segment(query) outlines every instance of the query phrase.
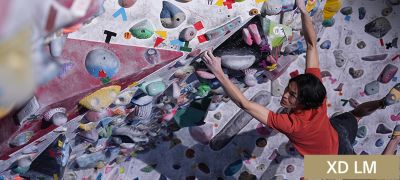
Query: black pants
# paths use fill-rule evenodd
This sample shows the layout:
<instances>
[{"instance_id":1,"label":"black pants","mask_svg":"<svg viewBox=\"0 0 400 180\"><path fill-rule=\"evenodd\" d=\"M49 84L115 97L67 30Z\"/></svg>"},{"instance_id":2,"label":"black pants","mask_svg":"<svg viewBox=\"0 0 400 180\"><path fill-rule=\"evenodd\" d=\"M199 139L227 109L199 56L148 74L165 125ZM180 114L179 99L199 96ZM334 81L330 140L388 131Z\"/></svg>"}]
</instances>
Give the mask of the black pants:
<instances>
[{"instance_id":1,"label":"black pants","mask_svg":"<svg viewBox=\"0 0 400 180\"><path fill-rule=\"evenodd\" d=\"M355 154L352 144L354 144L354 143L358 129L358 125L357 120L354 115L349 112L348 112L341 114L330 119L331 124L336 130L338 134L339 145L338 154L340 155L351 154Z\"/></svg>"}]
</instances>

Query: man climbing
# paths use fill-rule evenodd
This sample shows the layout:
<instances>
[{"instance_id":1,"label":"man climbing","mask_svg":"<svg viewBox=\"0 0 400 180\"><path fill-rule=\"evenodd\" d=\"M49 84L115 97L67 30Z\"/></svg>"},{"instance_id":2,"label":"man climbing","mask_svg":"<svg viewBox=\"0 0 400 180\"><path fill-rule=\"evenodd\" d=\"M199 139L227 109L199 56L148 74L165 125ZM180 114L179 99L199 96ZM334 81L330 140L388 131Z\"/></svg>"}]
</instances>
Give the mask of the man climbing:
<instances>
[{"instance_id":1,"label":"man climbing","mask_svg":"<svg viewBox=\"0 0 400 180\"><path fill-rule=\"evenodd\" d=\"M400 101L400 83L393 88L386 97L380 100L372 101L361 104L353 110L336 116L329 119L327 115L326 94L326 90L321 81L321 73L319 67L319 60L317 50L316 34L314 31L312 21L306 11L304 0L296 0L297 6L301 14L302 26L304 33L304 37L307 44L305 73L292 78L285 90L281 100L281 105L290 110L288 114L278 114L273 112L267 108L246 99L234 84L225 76L221 66L221 59L214 56L210 50L205 52L202 57L205 64L221 83L225 91L230 97L234 103L251 115L260 122L286 135L296 149L301 155L316 154L354 154L352 146L355 140L359 122L361 118L370 114L376 110L398 102Z\"/></svg>"}]
</instances>

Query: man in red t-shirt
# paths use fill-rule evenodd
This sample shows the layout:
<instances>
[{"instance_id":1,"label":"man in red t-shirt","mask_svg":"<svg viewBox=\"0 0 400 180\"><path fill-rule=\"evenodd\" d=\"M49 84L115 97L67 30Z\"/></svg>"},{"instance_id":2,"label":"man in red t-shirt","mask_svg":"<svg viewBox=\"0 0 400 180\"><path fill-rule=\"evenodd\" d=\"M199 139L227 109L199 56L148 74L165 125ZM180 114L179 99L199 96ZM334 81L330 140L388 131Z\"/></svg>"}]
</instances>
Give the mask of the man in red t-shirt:
<instances>
[{"instance_id":1,"label":"man in red t-shirt","mask_svg":"<svg viewBox=\"0 0 400 180\"><path fill-rule=\"evenodd\" d=\"M306 12L304 0L296 0L297 6L301 14L304 37L307 44L306 59L306 68L305 73L290 79L289 83L285 90L281 100L281 105L290 110L288 114L278 114L273 112L267 108L246 99L234 84L225 76L221 66L221 62L220 58L214 56L210 50L203 54L203 61L221 83L225 91L237 105L262 123L286 135L296 149L301 155L316 154L334 155L335 154L354 154L352 144L354 143L358 127L358 122L361 118L370 114L376 110L400 101L400 83L393 88L386 97L380 100L367 102L360 105L352 111L344 113L329 119L327 115L326 96L326 90L321 81L321 73L319 67L319 62L316 37L311 19Z\"/></svg>"}]
</instances>

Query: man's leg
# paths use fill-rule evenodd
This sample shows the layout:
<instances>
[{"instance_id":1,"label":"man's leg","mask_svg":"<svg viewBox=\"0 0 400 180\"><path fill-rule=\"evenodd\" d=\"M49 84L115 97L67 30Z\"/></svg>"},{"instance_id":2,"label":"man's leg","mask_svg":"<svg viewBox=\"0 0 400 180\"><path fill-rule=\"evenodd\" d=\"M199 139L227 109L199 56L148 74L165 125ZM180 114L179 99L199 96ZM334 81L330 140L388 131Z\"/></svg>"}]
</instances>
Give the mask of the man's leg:
<instances>
[{"instance_id":1,"label":"man's leg","mask_svg":"<svg viewBox=\"0 0 400 180\"><path fill-rule=\"evenodd\" d=\"M384 109L386 106L394 104L400 101L400 83L398 83L392 88L386 96L386 97L380 100L366 102L361 104L351 111L350 111L356 118L358 122L362 117L367 116L371 114L378 109Z\"/></svg>"},{"instance_id":2,"label":"man's leg","mask_svg":"<svg viewBox=\"0 0 400 180\"><path fill-rule=\"evenodd\" d=\"M396 125L393 131L392 137L391 138L386 147L382 153L384 155L395 155L395 153L400 142L400 125Z\"/></svg>"}]
</instances>

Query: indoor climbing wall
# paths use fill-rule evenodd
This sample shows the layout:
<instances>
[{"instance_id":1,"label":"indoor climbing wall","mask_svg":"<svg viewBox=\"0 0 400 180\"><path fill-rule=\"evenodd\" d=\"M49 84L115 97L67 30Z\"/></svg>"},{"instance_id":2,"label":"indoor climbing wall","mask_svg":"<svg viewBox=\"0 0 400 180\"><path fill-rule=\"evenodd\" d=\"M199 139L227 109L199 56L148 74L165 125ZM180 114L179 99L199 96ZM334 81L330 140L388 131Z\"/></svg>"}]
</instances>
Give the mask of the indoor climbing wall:
<instances>
[{"instance_id":1,"label":"indoor climbing wall","mask_svg":"<svg viewBox=\"0 0 400 180\"><path fill-rule=\"evenodd\" d=\"M229 98L214 75L209 72L199 57L200 53L212 48L215 55L221 57L222 65L225 73L247 98L275 111L284 112L279 103L284 90L290 78L304 72L306 45L302 36L300 15L294 9L294 0L90 0L57 0L33 1L26 5L22 0L16 0L12 3L0 2L1 7L8 7L5 18L0 17L0 26L7 27L0 29L0 56L10 57L14 51L19 53L22 64L18 72L24 72L23 76L17 76L0 68L0 72L27 83L16 84L0 82L1 97L0 102L0 179L24 178L53 179L191 179L300 179L303 175L303 161L284 135L263 125L235 105ZM397 41L400 30L400 0L347 1L329 0L307 0L307 10L312 17L318 38L318 48L323 81L328 93L328 116L351 110L360 103L381 98L399 81L400 52ZM400 119L400 105L396 104L379 111L361 120L354 149L357 154L380 154L387 143L394 127ZM11 21L20 6L25 8L27 16ZM23 22L32 22L32 29L22 26ZM33 55L32 61L23 62L29 54ZM34 5L40 12L30 10ZM0 64L6 64L0 58Z\"/></svg>"}]
</instances>

